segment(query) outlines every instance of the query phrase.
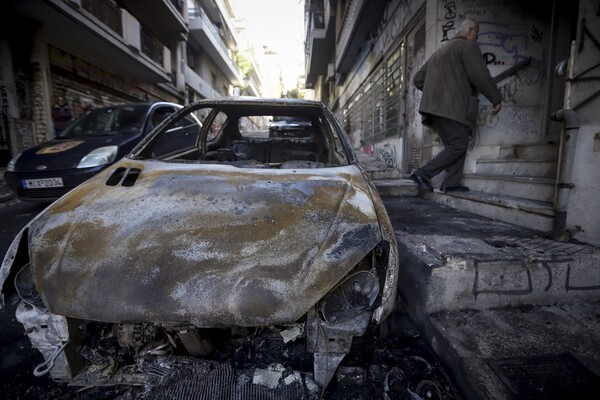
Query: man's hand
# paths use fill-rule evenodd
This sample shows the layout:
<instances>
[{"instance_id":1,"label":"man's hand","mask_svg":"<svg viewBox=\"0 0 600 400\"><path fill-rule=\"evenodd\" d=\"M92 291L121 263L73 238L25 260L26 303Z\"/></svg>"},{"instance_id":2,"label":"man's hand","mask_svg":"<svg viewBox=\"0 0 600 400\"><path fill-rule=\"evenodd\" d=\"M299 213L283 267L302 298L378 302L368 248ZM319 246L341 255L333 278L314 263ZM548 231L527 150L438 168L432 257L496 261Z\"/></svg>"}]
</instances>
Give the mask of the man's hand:
<instances>
[{"instance_id":1,"label":"man's hand","mask_svg":"<svg viewBox=\"0 0 600 400\"><path fill-rule=\"evenodd\" d=\"M500 111L502 107L500 102L496 104L494 104L491 109L491 113L495 115L496 114Z\"/></svg>"}]
</instances>

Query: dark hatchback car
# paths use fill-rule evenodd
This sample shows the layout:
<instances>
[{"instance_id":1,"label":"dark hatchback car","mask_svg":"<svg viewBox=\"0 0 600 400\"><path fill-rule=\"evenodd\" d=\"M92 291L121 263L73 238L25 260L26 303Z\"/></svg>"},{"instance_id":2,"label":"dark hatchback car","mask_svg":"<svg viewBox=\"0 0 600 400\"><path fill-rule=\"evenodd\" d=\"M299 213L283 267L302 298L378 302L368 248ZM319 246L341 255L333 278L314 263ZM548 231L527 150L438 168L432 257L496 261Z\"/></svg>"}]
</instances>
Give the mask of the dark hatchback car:
<instances>
[{"instance_id":1,"label":"dark hatchback car","mask_svg":"<svg viewBox=\"0 0 600 400\"><path fill-rule=\"evenodd\" d=\"M5 180L8 186L19 199L27 201L46 202L53 201L120 159L127 154L155 127L182 106L173 103L157 102L147 103L123 104L95 109L83 115L68 126L56 139L42 143L23 152L11 160L6 169Z\"/></svg>"},{"instance_id":2,"label":"dark hatchback car","mask_svg":"<svg viewBox=\"0 0 600 400\"><path fill-rule=\"evenodd\" d=\"M311 128L312 126L310 121L301 117L275 116L269 124L269 137L310 137Z\"/></svg>"}]
</instances>

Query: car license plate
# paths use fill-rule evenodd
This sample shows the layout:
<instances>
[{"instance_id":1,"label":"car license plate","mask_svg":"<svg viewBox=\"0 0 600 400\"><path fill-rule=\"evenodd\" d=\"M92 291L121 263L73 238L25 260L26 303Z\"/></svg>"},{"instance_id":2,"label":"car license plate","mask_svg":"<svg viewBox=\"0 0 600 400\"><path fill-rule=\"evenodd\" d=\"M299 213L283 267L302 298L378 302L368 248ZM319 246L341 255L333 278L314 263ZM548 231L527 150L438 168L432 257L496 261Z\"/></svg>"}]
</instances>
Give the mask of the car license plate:
<instances>
[{"instance_id":1,"label":"car license plate","mask_svg":"<svg viewBox=\"0 0 600 400\"><path fill-rule=\"evenodd\" d=\"M61 177L57 178L51 178L37 179L23 180L23 184L24 188L31 189L44 188L63 187L64 185Z\"/></svg>"}]
</instances>

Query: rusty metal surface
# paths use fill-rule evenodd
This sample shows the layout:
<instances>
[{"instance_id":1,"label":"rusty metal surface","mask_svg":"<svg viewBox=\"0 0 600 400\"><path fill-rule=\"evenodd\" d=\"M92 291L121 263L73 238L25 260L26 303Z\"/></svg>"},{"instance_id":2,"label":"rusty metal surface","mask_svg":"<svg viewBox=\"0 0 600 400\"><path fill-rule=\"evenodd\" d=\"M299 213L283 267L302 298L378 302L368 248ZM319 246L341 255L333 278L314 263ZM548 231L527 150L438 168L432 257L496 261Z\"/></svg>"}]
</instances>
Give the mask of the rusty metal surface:
<instances>
[{"instance_id":1,"label":"rusty metal surface","mask_svg":"<svg viewBox=\"0 0 600 400\"><path fill-rule=\"evenodd\" d=\"M293 322L299 318L345 276L381 239L380 227L367 185L358 168L354 166L309 170L243 170L221 165L187 165L123 160L53 205L31 225L29 237L31 263L34 267L37 288L51 312L71 317L112 322L137 321L190 322L199 327L231 326L253 326ZM117 167L140 168L142 173L133 187L107 186L103 183Z\"/></svg>"}]
</instances>

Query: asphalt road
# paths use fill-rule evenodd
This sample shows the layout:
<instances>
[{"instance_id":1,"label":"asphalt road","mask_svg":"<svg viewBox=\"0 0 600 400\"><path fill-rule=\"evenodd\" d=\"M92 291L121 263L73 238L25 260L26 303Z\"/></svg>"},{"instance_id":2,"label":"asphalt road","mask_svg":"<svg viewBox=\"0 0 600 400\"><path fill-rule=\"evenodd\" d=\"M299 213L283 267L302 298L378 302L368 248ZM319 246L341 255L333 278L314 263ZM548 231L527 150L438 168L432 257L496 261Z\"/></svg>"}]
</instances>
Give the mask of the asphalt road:
<instances>
[{"instance_id":1,"label":"asphalt road","mask_svg":"<svg viewBox=\"0 0 600 400\"><path fill-rule=\"evenodd\" d=\"M15 318L16 298L6 298L6 309L0 312L0 392L3 398L12 399L32 399L40 393L53 394L53 382L48 377L33 380L32 370L44 359L40 353L32 349L29 341L25 334L23 327ZM45 208L37 204L27 203L13 200L0 204L0 219L1 223L0 236L0 256L3 258L15 235L36 215Z\"/></svg>"},{"instance_id":2,"label":"asphalt road","mask_svg":"<svg viewBox=\"0 0 600 400\"><path fill-rule=\"evenodd\" d=\"M14 296L6 298L6 308L0 312L0 399L102 399L129 398L126 388L96 388L89 390L55 383L49 376L33 377L33 369L44 361L42 356L37 350L33 349L25 333L23 326L14 317L18 299ZM23 202L14 199L0 204L0 260L4 257L14 237L29 221L46 207L40 204Z\"/></svg>"},{"instance_id":3,"label":"asphalt road","mask_svg":"<svg viewBox=\"0 0 600 400\"><path fill-rule=\"evenodd\" d=\"M385 339L374 343L356 338L357 353L351 361L354 365L361 365L364 371L368 371L369 379L358 386L330 385L323 395L324 399L368 399L372 398L417 399L422 398L451 400L460 399L453 384L406 315L397 312L386 321L385 327L380 328L389 332ZM83 388L53 382L48 376L33 377L32 370L44 360L41 354L31 346L22 326L15 318L15 310L19 299L14 295L6 299L6 309L0 312L0 399L85 399L89 400L108 399L132 400L145 398L150 394L137 387L118 386ZM45 206L22 202L15 199L0 204L0 259L3 258L15 235L36 215L43 210ZM426 388L434 382L442 391L437 393ZM376 378L383 371L388 371L386 383L382 384L382 379ZM384 396L382 385L389 385ZM420 392L421 398L415 392Z\"/></svg>"}]
</instances>

